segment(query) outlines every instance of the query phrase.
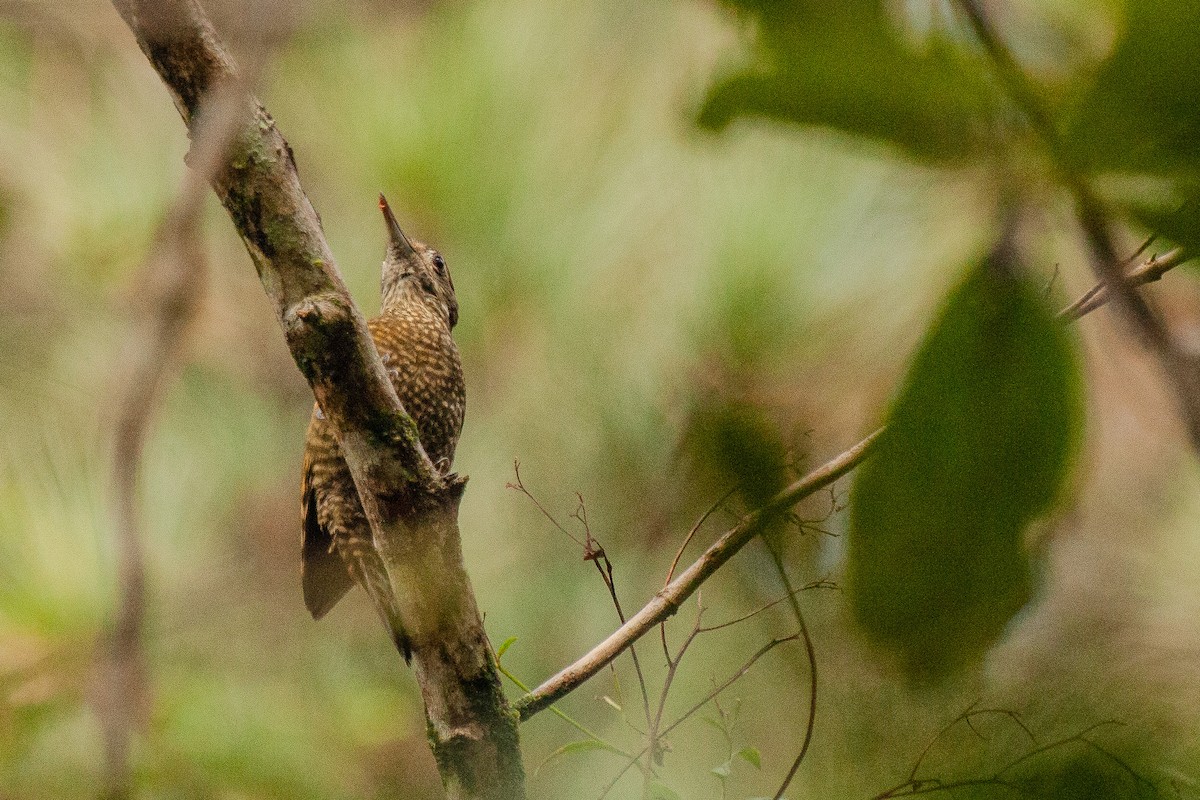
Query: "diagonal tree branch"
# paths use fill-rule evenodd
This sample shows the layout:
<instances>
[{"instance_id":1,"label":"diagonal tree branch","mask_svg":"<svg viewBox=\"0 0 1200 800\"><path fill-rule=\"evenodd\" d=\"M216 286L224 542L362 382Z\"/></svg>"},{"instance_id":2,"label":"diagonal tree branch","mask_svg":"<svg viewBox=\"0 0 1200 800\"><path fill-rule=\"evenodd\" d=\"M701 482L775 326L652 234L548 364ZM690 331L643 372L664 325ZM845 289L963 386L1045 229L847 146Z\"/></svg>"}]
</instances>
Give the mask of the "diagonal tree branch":
<instances>
[{"instance_id":1,"label":"diagonal tree branch","mask_svg":"<svg viewBox=\"0 0 1200 800\"><path fill-rule=\"evenodd\" d=\"M246 245L267 294L273 302L293 358L310 385L322 411L338 431L342 453L352 473L379 551L397 585L402 621L411 639L415 674L423 696L430 743L450 798L523 799L524 781L515 716L509 711L470 583L463 567L457 515L465 480L440 476L422 449L415 424L405 412L385 372L363 318L346 290L316 213L302 189L291 149L258 100L244 93L239 133L211 184ZM237 69L196 0L113 0L116 7L168 89L190 133L201 101L214 86L236 78Z\"/></svg>"},{"instance_id":2,"label":"diagonal tree branch","mask_svg":"<svg viewBox=\"0 0 1200 800\"><path fill-rule=\"evenodd\" d=\"M1134 287L1161 279L1166 272L1190 259L1190 255L1181 248L1176 248L1161 255L1153 256L1125 274L1125 284L1130 287ZM1060 311L1058 316L1063 319L1075 320L1106 304L1110 297L1106 283L1100 282L1074 302Z\"/></svg>"},{"instance_id":3,"label":"diagonal tree branch","mask_svg":"<svg viewBox=\"0 0 1200 800\"><path fill-rule=\"evenodd\" d=\"M602 669L653 627L674 615L680 607L709 577L766 528L770 522L804 498L831 484L854 468L866 457L881 431L877 431L856 445L784 489L763 508L749 514L723 535L695 561L616 631L586 655L517 701L516 706L523 721L574 689Z\"/></svg>"}]
</instances>

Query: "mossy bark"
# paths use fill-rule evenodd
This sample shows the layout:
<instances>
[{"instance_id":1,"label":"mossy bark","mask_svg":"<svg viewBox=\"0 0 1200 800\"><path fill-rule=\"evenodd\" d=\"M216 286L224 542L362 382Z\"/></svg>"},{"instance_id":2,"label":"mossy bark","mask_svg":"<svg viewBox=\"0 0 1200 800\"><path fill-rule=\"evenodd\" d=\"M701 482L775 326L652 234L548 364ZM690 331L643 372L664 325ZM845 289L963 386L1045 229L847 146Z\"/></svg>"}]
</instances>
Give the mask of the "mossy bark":
<instances>
[{"instance_id":1,"label":"mossy bark","mask_svg":"<svg viewBox=\"0 0 1200 800\"><path fill-rule=\"evenodd\" d=\"M212 186L246 244L264 288L273 302L294 360L307 379L325 416L333 423L399 599L406 631L411 632L415 673L423 695L431 746L449 796L455 800L520 800L525 794L516 718L501 691L499 675L462 560L457 515L465 480L440 476L421 447L415 423L404 410L384 370L363 318L348 294L314 210L301 187L292 151L263 106L247 93L244 124ZM235 66L195 0L114 0L114 5L134 33L142 50L163 80L191 133L205 97L217 86L237 79Z\"/></svg>"}]
</instances>

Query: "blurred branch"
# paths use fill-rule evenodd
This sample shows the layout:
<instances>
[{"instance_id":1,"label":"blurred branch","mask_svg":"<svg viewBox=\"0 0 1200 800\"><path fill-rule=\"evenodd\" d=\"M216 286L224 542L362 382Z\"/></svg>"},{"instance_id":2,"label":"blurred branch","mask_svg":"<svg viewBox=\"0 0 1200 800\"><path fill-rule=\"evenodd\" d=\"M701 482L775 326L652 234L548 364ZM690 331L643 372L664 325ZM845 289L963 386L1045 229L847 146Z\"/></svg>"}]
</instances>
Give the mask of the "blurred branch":
<instances>
[{"instance_id":1,"label":"blurred branch","mask_svg":"<svg viewBox=\"0 0 1200 800\"><path fill-rule=\"evenodd\" d=\"M363 317L350 298L314 210L300 183L291 149L262 105L250 94L242 94L239 136L210 182L245 243L282 326L290 350L322 410L338 431L341 451L352 474L379 549L390 573L410 579L399 611L412 643L416 676L422 692L431 746L450 798L521 798L525 792L516 722L508 707L461 555L458 510L466 480L439 475L422 448L415 423L404 410L380 360ZM177 108L192 134L200 100L213 85L237 76L233 61L195 0L113 0L116 7L171 94Z\"/></svg>"},{"instance_id":2,"label":"blurred branch","mask_svg":"<svg viewBox=\"0 0 1200 800\"><path fill-rule=\"evenodd\" d=\"M186 172L176 198L156 234L152 250L137 279L138 294L146 296L149 317L131 334L126 346L126 367L117 369L124 389L115 424L113 466L119 599L115 619L103 649L99 677L98 714L104 734L108 798L127 798L132 790L128 745L145 720L149 694L142 641L145 613L144 535L137 507L137 489L141 457L152 414L162 392L166 376L182 351L185 335L200 306L207 271L199 225L208 183L219 168L240 120L240 91L223 84L206 96L195 130Z\"/></svg>"},{"instance_id":3,"label":"blurred branch","mask_svg":"<svg viewBox=\"0 0 1200 800\"><path fill-rule=\"evenodd\" d=\"M974 726L972 718L991 715L1005 717L1013 722L1028 738L1033 747L1039 747L1037 738L1016 712L1005 709L976 709L973 704L963 712L941 728L928 742L915 761L905 782L897 786L901 788L918 787L931 781L916 777L926 759L936 744L942 740L949 732L961 723L969 727L971 731L981 738L984 738ZM894 787L891 791L898 790Z\"/></svg>"},{"instance_id":4,"label":"blurred branch","mask_svg":"<svg viewBox=\"0 0 1200 800\"><path fill-rule=\"evenodd\" d=\"M849 473L868 456L872 445L882 433L880 429L783 490L763 508L748 515L711 545L691 566L669 583L623 625L579 660L564 669L518 700L515 705L523 721L576 688L603 668L656 625L670 618L679 608L710 576L764 529L770 520ZM1160 257L1150 259L1125 277L1129 289L1156 280L1186 259L1186 253L1175 250ZM1078 319L1109 302L1109 291L1096 287L1059 312L1060 317L1071 320ZM698 523L689 533L684 543L689 542L698 528ZM711 514L711 509L701 519L701 523Z\"/></svg>"},{"instance_id":5,"label":"blurred branch","mask_svg":"<svg viewBox=\"0 0 1200 800\"><path fill-rule=\"evenodd\" d=\"M1047 148L1059 173L1060 179L1073 196L1078 217L1091 253L1093 268L1120 309L1158 360L1173 388L1191 439L1193 449L1200 451L1200 354L1186 350L1177 342L1163 321L1150 305L1124 277L1125 262L1117 255L1118 249L1110 229L1109 215L1087 181L1064 154L1064 148L1051 118L1020 65L994 29L978 0L956 0L997 69L998 75Z\"/></svg>"},{"instance_id":6,"label":"blurred branch","mask_svg":"<svg viewBox=\"0 0 1200 800\"><path fill-rule=\"evenodd\" d=\"M523 721L571 691L598 672L652 628L675 614L683 603L713 574L765 528L770 521L800 501L834 482L861 463L882 431L878 431L784 489L763 508L746 515L737 525L725 533L694 562L615 632L584 656L518 700L515 705Z\"/></svg>"}]
</instances>

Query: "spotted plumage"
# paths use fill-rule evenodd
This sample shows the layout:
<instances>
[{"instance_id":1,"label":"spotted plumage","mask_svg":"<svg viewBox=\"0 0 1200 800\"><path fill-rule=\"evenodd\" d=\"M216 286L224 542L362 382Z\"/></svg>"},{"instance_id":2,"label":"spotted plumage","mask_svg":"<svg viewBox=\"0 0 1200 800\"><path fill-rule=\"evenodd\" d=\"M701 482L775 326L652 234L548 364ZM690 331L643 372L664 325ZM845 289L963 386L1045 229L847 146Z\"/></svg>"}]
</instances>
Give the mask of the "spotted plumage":
<instances>
[{"instance_id":1,"label":"spotted plumage","mask_svg":"<svg viewBox=\"0 0 1200 800\"><path fill-rule=\"evenodd\" d=\"M422 445L436 468L445 474L450 469L465 413L465 390L458 351L450 332L459 318L452 279L442 257L435 250L405 237L381 194L380 205L389 229L389 244L382 271L382 311L367 325L403 406L417 424ZM410 654L384 565L377 553L353 480L341 455L335 432L316 406L307 433L302 485L302 580L305 602L314 618L319 619L340 600L355 582L364 587L406 660Z\"/></svg>"}]
</instances>

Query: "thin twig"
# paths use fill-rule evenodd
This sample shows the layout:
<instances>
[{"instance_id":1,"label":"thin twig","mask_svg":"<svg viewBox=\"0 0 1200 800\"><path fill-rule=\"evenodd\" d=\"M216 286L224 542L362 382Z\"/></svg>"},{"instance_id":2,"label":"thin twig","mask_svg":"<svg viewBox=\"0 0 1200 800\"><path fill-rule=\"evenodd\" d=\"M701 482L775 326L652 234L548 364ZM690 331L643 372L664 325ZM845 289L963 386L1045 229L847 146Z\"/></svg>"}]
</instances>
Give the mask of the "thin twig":
<instances>
[{"instance_id":1,"label":"thin twig","mask_svg":"<svg viewBox=\"0 0 1200 800\"><path fill-rule=\"evenodd\" d=\"M799 633L790 636L773 639L762 646L728 678L713 689L702 699L660 732L659 737L665 737L748 673L755 663L777 646L800 639ZM606 787L597 800L602 800L612 789L622 776L650 751L650 745L638 752L622 769Z\"/></svg>"},{"instance_id":2,"label":"thin twig","mask_svg":"<svg viewBox=\"0 0 1200 800\"><path fill-rule=\"evenodd\" d=\"M784 595L742 616L715 625L702 627L699 632L704 633L720 630L738 624L756 616L788 600L788 595ZM813 589L839 589L838 585L834 581L827 579L821 579L794 590L796 594Z\"/></svg>"},{"instance_id":3,"label":"thin twig","mask_svg":"<svg viewBox=\"0 0 1200 800\"><path fill-rule=\"evenodd\" d=\"M681 605L718 569L727 562L761 531L766 523L798 502L834 482L858 465L867 455L879 435L879 430L856 445L787 487L762 509L749 513L735 526L720 537L694 562L620 628L583 657L516 702L515 706L524 720L574 689L602 669L649 630L675 614Z\"/></svg>"},{"instance_id":4,"label":"thin twig","mask_svg":"<svg viewBox=\"0 0 1200 800\"><path fill-rule=\"evenodd\" d=\"M694 537L711 515L721 508L738 488L735 486L724 493L721 497L708 507L693 525L678 548L675 556L668 570L664 583L664 589L669 585L681 559L686 549ZM660 639L665 658L669 665L672 659L667 637L665 620L659 623Z\"/></svg>"},{"instance_id":5,"label":"thin twig","mask_svg":"<svg viewBox=\"0 0 1200 800\"><path fill-rule=\"evenodd\" d=\"M587 518L586 507L582 494L577 493L578 503L577 510L570 515L579 521L584 528L586 546L589 552L584 558L592 561L607 589L621 624L627 622L615 585L614 568L604 549L593 535ZM651 714L648 687L636 647L630 646L629 651L639 685L645 719L649 730L651 724Z\"/></svg>"},{"instance_id":6,"label":"thin twig","mask_svg":"<svg viewBox=\"0 0 1200 800\"><path fill-rule=\"evenodd\" d=\"M797 599L798 592L794 589L784 564L782 554L765 531L760 537L770 553L774 565L799 628L799 634L803 640L809 667L809 703L804 738L798 753L772 799L780 800L793 779L810 749L815 729L818 694L818 669L814 644L805 619Z\"/></svg>"},{"instance_id":7,"label":"thin twig","mask_svg":"<svg viewBox=\"0 0 1200 800\"><path fill-rule=\"evenodd\" d=\"M1012 720L1026 735L1034 746L1038 745L1037 739L1032 732L1016 713L1010 710L1002 709L977 709L971 706L945 725L932 737L914 763L908 778L909 783L918 783L917 774L925 760L936 744L956 726L960 723L964 723L971 727L971 719L976 716L993 715L1002 715ZM972 727L972 731L978 735L977 731Z\"/></svg>"},{"instance_id":8,"label":"thin twig","mask_svg":"<svg viewBox=\"0 0 1200 800\"><path fill-rule=\"evenodd\" d=\"M1076 742L1087 742L1086 735L1103 727L1124 724L1116 720L1106 720L1094 724L1075 734L1033 749L1013 760L997 771L996 775L1000 776L1011 771L1020 765L1045 753L1064 745Z\"/></svg>"},{"instance_id":9,"label":"thin twig","mask_svg":"<svg viewBox=\"0 0 1200 800\"><path fill-rule=\"evenodd\" d=\"M577 492L578 506L570 516L581 524L584 530L584 540L580 539L569 531L537 498L524 484L519 472L520 460L513 460L515 482L506 483L506 487L524 495L550 523L582 548L584 560L593 563L607 591L622 625L627 621L615 586L614 569L602 545L592 534L582 494ZM636 648L631 646L629 650L638 681L647 727L652 726L648 687Z\"/></svg>"},{"instance_id":10,"label":"thin twig","mask_svg":"<svg viewBox=\"0 0 1200 800\"><path fill-rule=\"evenodd\" d=\"M670 583L681 559L687 547L700 529L708 519L715 512L737 491L738 487L735 486L724 493L721 497L705 510L688 532L677 551L668 570L664 583L664 588Z\"/></svg>"},{"instance_id":11,"label":"thin twig","mask_svg":"<svg viewBox=\"0 0 1200 800\"><path fill-rule=\"evenodd\" d=\"M593 558L592 551L588 544L581 540L573 534L556 519L525 486L519 472L520 460L514 460L513 466L515 481L506 483L505 488L517 491L525 496L546 519L557 529L577 544L584 552L584 559Z\"/></svg>"},{"instance_id":12,"label":"thin twig","mask_svg":"<svg viewBox=\"0 0 1200 800\"><path fill-rule=\"evenodd\" d=\"M1154 784L1139 774L1125 761L1088 738L1088 734L1102 727L1119 724L1116 720L1107 720L1092 725L1074 734L1034 748L1011 760L988 777L951 781L944 781L934 778L916 778L916 771L932 744L928 745L905 781L874 796L873 800L889 800L900 797L907 797L940 792L951 792L955 789L975 786L998 785L1029 796L1039 796L1028 787L1004 776L1019 766L1055 750L1077 743L1082 744L1099 752L1132 776L1135 781L1154 788ZM940 732L934 741L953 725L966 719L969 714L998 713L1009 715L1016 721L1016 716L1002 710L979 710L962 714ZM1037 741L1023 723L1017 722L1035 743Z\"/></svg>"},{"instance_id":13,"label":"thin twig","mask_svg":"<svg viewBox=\"0 0 1200 800\"><path fill-rule=\"evenodd\" d=\"M700 710L709 702L717 697L749 672L756 662L776 647L783 644L796 641L802 637L797 634L784 637L773 639L762 646L736 671L728 678L709 692L706 696L694 705L661 732L661 736L667 736L680 725Z\"/></svg>"},{"instance_id":14,"label":"thin twig","mask_svg":"<svg viewBox=\"0 0 1200 800\"><path fill-rule=\"evenodd\" d=\"M695 620L691 630L674 657L668 657L668 671L664 680L655 716L649 728L647 737L652 763L661 763L661 756L659 745L661 724L667 700L679 667L688 649L702 631L701 624L704 611L701 592L697 592L697 611Z\"/></svg>"},{"instance_id":15,"label":"thin twig","mask_svg":"<svg viewBox=\"0 0 1200 800\"><path fill-rule=\"evenodd\" d=\"M1135 287L1159 280L1170 270L1188 260L1190 256L1181 248L1177 248L1160 255L1153 256L1125 274L1125 280L1128 285ZM1105 305L1110 299L1106 284L1099 283L1057 314L1061 319L1075 320Z\"/></svg>"}]
</instances>

